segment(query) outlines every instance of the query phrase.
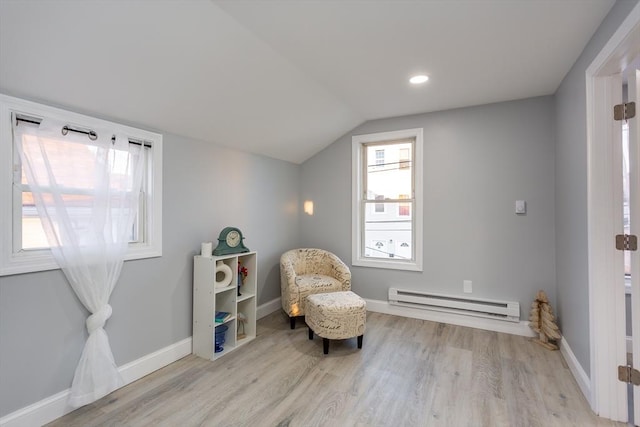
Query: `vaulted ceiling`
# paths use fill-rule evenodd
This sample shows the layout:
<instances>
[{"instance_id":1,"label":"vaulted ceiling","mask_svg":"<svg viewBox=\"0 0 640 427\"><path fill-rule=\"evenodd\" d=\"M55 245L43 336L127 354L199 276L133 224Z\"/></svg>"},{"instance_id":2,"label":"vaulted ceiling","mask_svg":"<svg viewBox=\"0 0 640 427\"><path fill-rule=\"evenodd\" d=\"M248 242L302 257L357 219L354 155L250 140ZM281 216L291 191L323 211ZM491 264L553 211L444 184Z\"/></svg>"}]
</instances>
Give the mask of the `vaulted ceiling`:
<instances>
[{"instance_id":1,"label":"vaulted ceiling","mask_svg":"<svg viewBox=\"0 0 640 427\"><path fill-rule=\"evenodd\" d=\"M302 1L251 1L167 0L143 1L1 0L0 5L0 92L103 117L298 163L303 162L363 121L544 95L553 94L615 0L548 0ZM431 79L420 87L408 84L409 76L425 72Z\"/></svg>"}]
</instances>

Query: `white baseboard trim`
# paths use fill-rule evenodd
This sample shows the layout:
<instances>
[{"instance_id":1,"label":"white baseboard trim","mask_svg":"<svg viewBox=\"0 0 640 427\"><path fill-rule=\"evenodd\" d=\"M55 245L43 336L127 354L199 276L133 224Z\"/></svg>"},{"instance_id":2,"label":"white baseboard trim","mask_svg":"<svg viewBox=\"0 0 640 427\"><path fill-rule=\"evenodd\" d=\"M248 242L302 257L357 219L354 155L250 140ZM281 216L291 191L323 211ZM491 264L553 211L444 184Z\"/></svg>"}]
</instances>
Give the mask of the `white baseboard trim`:
<instances>
[{"instance_id":1,"label":"white baseboard trim","mask_svg":"<svg viewBox=\"0 0 640 427\"><path fill-rule=\"evenodd\" d=\"M563 336L560 342L560 350L569 368L581 391L589 403L590 407L592 407L591 396L591 384L590 379L578 361L571 349L567 341Z\"/></svg>"},{"instance_id":2,"label":"white baseboard trim","mask_svg":"<svg viewBox=\"0 0 640 427\"><path fill-rule=\"evenodd\" d=\"M123 378L125 385L133 382L186 356L192 353L192 338L188 337L178 342L150 354L144 356L134 361L119 367L119 370Z\"/></svg>"},{"instance_id":3,"label":"white baseboard trim","mask_svg":"<svg viewBox=\"0 0 640 427\"><path fill-rule=\"evenodd\" d=\"M63 391L0 418L0 427L27 427L40 426L61 417L75 409L67 404L71 389ZM178 342L119 367L118 369L124 381L124 386L133 382L192 353L192 338L189 337Z\"/></svg>"},{"instance_id":4,"label":"white baseboard trim","mask_svg":"<svg viewBox=\"0 0 640 427\"><path fill-rule=\"evenodd\" d=\"M256 314L258 320L272 313L281 309L281 298L279 297L257 307L257 312Z\"/></svg>"},{"instance_id":5,"label":"white baseboard trim","mask_svg":"<svg viewBox=\"0 0 640 427\"><path fill-rule=\"evenodd\" d=\"M472 316L461 314L433 311L416 308L393 305L388 303L388 301L365 299L368 311L376 312L437 322L445 323L510 334L531 337L536 336L529 326L529 322L524 321L516 322L512 322Z\"/></svg>"}]
</instances>

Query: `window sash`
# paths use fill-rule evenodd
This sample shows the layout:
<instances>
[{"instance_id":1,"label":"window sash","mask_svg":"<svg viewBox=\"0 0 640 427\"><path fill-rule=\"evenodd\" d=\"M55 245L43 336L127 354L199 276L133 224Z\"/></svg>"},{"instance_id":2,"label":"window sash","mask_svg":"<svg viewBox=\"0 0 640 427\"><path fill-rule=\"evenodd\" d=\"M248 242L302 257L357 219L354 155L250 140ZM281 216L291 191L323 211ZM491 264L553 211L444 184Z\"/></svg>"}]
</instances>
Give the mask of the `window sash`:
<instances>
[{"instance_id":1,"label":"window sash","mask_svg":"<svg viewBox=\"0 0 640 427\"><path fill-rule=\"evenodd\" d=\"M405 262L414 260L415 256L413 249L415 247L413 233L413 218L409 217L398 218L391 220L380 219L374 215L368 217L365 212L364 216L363 239L363 249L364 257L370 259L396 260ZM395 206L398 202L386 202L389 206L388 211L396 211ZM372 202L364 202L364 211L367 212L367 205ZM384 242L381 246L379 242Z\"/></svg>"},{"instance_id":2,"label":"window sash","mask_svg":"<svg viewBox=\"0 0 640 427\"><path fill-rule=\"evenodd\" d=\"M380 195L371 190L369 173L379 173L381 169L387 167L388 172L394 170L406 172L410 173L409 181L404 183L406 187L397 191L399 200L401 194L407 192L413 197L415 197L415 170L410 166L415 164L414 159L416 148L416 138L405 139L393 140L379 142L365 143L361 143L361 155L362 163L361 167L362 173L362 195L365 200L377 199ZM408 161L399 155L397 162L386 163L378 164L378 153L384 150L377 150L375 148L380 146L389 147L402 145L411 144L409 148L410 153ZM375 152L375 163L370 163L368 156L369 148L374 148ZM384 200L398 200L386 197ZM398 149L399 153L403 148Z\"/></svg>"},{"instance_id":3,"label":"window sash","mask_svg":"<svg viewBox=\"0 0 640 427\"><path fill-rule=\"evenodd\" d=\"M362 200L362 209L362 251L364 258L380 258L387 259L394 258L407 261L415 261L415 253L412 249L415 247L414 218L410 215L393 218L382 218L372 205L377 205L378 203L372 201ZM409 212L413 212L414 201L407 199L398 199L396 200L386 200L380 204L384 204L384 212L397 212L400 205L407 205L409 208ZM397 243L397 247L390 251L382 251L378 254L375 253L376 249L371 248L367 242L370 240L389 240L389 236ZM397 255L396 252L399 248L400 242L405 242L406 238L402 238L405 231L409 232L408 240L408 245L411 249L410 254ZM385 236L375 239L369 235L378 233ZM383 253L388 254L393 253L395 256L379 255Z\"/></svg>"},{"instance_id":4,"label":"window sash","mask_svg":"<svg viewBox=\"0 0 640 427\"><path fill-rule=\"evenodd\" d=\"M408 238L409 242L404 244L410 248L410 253L400 259L415 261L414 218L410 215L415 199L401 193L409 187L409 191L413 196L414 192L415 173L410 166L413 162L412 155L415 151L415 138L368 143L362 143L362 168L363 196L361 212L361 232L362 236L360 252L364 258L396 259L394 239L400 237ZM392 188L393 194L398 194L398 198L387 198L370 190L371 173L380 173L381 168L390 174L389 178L395 179L398 186ZM384 220L372 221L369 215L385 214L388 218ZM375 164L370 164L368 157L371 152L375 153ZM368 244L376 240L376 249ZM382 159L389 159L390 165L380 161ZM380 239L388 241L388 245L384 245ZM386 157L386 151L390 151L392 155ZM403 173L402 169L410 169ZM385 251L379 248L385 246ZM392 228L385 229L385 225ZM377 240L371 236L378 236ZM393 161L397 156L397 162ZM397 152L393 153L394 148Z\"/></svg>"},{"instance_id":5,"label":"window sash","mask_svg":"<svg viewBox=\"0 0 640 427\"><path fill-rule=\"evenodd\" d=\"M14 194L13 201L15 208L14 212L13 229L14 238L12 247L15 254L24 251L47 251L50 247L48 243L44 246L33 246L25 247L25 241L24 236L26 231L24 226L25 216L24 194L31 192L30 185L26 183L22 166L19 157L15 161L16 174L14 172L14 184L13 182ZM141 190L139 198L139 207L131 233L130 244L136 244L145 243L148 234L146 225L147 201L145 196L148 192L147 187L152 171L149 170L151 166L150 154L151 148L145 145L143 152L143 174ZM90 189L78 187L67 187L63 191L66 196L87 196L92 194ZM39 239L46 241L46 236L41 226L41 221L37 213L32 217L40 226L34 225L36 228L35 232L43 236ZM19 180L15 183L16 178ZM35 204L33 207L35 211Z\"/></svg>"}]
</instances>

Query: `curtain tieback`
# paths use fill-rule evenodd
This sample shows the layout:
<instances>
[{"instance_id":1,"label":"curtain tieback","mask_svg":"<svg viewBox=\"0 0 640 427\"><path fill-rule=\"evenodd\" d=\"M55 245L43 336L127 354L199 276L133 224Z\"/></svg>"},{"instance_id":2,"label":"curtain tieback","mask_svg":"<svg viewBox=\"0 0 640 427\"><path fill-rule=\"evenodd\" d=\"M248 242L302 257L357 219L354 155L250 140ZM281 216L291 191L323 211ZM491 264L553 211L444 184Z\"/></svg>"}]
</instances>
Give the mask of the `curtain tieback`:
<instances>
[{"instance_id":1,"label":"curtain tieback","mask_svg":"<svg viewBox=\"0 0 640 427\"><path fill-rule=\"evenodd\" d=\"M104 328L106 321L111 317L112 313L112 307L108 304L106 304L97 311L91 315L86 319L86 326L89 334L91 334L98 329Z\"/></svg>"}]
</instances>

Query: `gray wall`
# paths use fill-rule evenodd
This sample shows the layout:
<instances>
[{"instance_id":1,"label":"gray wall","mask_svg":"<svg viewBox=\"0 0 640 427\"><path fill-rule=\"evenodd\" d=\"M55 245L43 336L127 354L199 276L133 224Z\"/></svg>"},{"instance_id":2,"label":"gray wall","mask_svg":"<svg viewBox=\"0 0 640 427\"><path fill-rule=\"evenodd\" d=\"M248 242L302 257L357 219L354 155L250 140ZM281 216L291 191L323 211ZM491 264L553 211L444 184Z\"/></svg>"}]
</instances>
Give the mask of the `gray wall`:
<instances>
[{"instance_id":1,"label":"gray wall","mask_svg":"<svg viewBox=\"0 0 640 427\"><path fill-rule=\"evenodd\" d=\"M302 165L301 200L314 200L314 216L301 215L301 245L326 248L336 253L347 263L351 264L351 135L424 127L424 272L408 272L351 266L354 290L366 298L386 300L389 286L461 295L464 279L473 280L473 296L520 301L522 318L528 318L528 309L538 289L544 289L554 303L555 295L554 174L554 104L552 96L447 111L366 122ZM526 216L515 216L514 205L517 199L527 200Z\"/></svg>"},{"instance_id":2,"label":"gray wall","mask_svg":"<svg viewBox=\"0 0 640 427\"><path fill-rule=\"evenodd\" d=\"M299 165L217 147L201 142L164 134L163 208L163 256L159 258L125 262L120 280L112 295L113 316L106 325L116 363L122 365L191 336L192 290L192 256L199 252L201 241L215 241L220 230L227 225L239 226L246 238L245 243L252 250L258 251L259 271L258 279L259 305L279 296L279 255L298 244L298 217ZM86 336L84 324L87 313L74 295L60 270L46 272L0 277L0 417L69 388Z\"/></svg>"},{"instance_id":3,"label":"gray wall","mask_svg":"<svg viewBox=\"0 0 640 427\"><path fill-rule=\"evenodd\" d=\"M586 92L585 71L599 52L637 3L637 0L619 0L613 7L596 32L570 71L565 77L556 94L556 237L557 269L556 273L559 325L566 340L585 372L590 375L588 268L587 237L587 155Z\"/></svg>"}]
</instances>

